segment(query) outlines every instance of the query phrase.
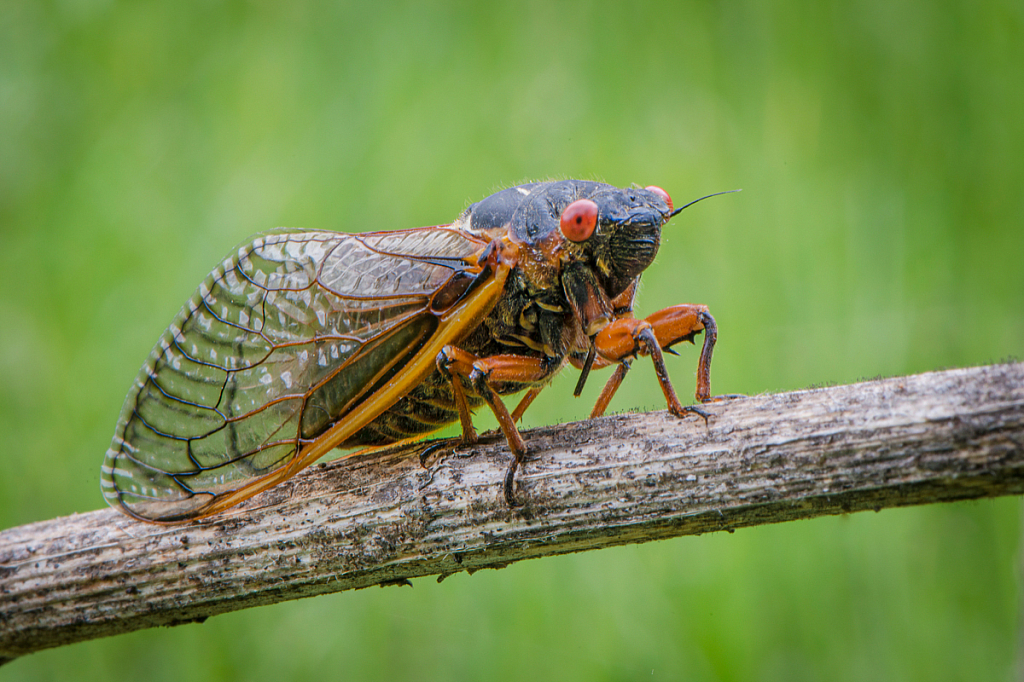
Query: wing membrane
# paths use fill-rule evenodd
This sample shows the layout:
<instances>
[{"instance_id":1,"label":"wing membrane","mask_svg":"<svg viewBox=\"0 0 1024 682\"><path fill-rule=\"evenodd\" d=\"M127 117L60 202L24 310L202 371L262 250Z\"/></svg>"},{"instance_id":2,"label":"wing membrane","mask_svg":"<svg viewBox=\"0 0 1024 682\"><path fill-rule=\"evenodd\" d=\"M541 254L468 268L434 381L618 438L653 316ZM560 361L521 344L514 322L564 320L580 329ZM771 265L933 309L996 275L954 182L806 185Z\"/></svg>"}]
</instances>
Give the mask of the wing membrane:
<instances>
[{"instance_id":1,"label":"wing membrane","mask_svg":"<svg viewBox=\"0 0 1024 682\"><path fill-rule=\"evenodd\" d=\"M102 488L107 501L148 520L182 520L202 515L219 499L231 497L262 479L296 471L297 461L324 432L335 427L369 398L368 391L399 371L435 336L441 319L430 311L431 297L455 276L479 274L476 256L486 243L453 228L427 228L359 235L311 231L283 231L260 236L216 267L172 322L151 353L127 397L102 469ZM447 322L446 339L457 333L458 320ZM362 413L349 432L373 418Z\"/></svg>"}]
</instances>

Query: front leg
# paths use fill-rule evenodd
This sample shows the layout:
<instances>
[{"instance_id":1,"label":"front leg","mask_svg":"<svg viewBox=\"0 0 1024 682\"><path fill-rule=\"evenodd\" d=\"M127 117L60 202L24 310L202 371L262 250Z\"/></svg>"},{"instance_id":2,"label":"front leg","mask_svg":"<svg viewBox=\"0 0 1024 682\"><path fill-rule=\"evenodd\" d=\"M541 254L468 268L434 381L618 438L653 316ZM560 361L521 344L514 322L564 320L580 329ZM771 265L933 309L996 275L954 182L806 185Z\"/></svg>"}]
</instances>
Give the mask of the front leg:
<instances>
[{"instance_id":1,"label":"front leg","mask_svg":"<svg viewBox=\"0 0 1024 682\"><path fill-rule=\"evenodd\" d=\"M717 340L717 326L705 305L682 304L656 312L642 321L628 316L617 319L602 330L594 340L599 358L594 367L618 363L616 371L605 386L591 414L592 418L603 414L629 369L631 359L648 354L652 359L669 411L680 417L688 413L695 413L707 420L708 414L695 406L684 406L679 402L665 366L662 349L668 350L676 343L693 340L697 333L706 332L698 366L695 398L702 403L712 401L710 389L710 367L714 346Z\"/></svg>"}]
</instances>

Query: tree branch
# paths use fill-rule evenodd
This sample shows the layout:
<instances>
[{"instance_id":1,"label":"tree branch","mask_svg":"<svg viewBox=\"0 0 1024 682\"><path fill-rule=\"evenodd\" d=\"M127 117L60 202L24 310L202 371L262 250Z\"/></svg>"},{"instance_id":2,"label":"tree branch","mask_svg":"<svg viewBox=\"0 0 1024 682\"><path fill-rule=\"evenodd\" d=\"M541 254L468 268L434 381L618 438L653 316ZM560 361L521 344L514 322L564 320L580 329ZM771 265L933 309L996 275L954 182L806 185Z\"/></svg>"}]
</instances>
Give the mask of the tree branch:
<instances>
[{"instance_id":1,"label":"tree branch","mask_svg":"<svg viewBox=\"0 0 1024 682\"><path fill-rule=\"evenodd\" d=\"M873 381L852 385L743 398L710 405L709 425L696 418L677 419L664 412L623 415L535 430L525 435L532 453L518 474L520 507L509 509L502 499L501 480L510 455L500 441L462 449L423 468L410 449L316 465L294 479L215 519L174 528L139 523L109 509L27 525L0 532L0 658L8 659L45 648L150 627L203 620L212 615L263 604L420 577L501 567L523 559L830 514L1024 492L1024 362Z\"/></svg>"}]
</instances>

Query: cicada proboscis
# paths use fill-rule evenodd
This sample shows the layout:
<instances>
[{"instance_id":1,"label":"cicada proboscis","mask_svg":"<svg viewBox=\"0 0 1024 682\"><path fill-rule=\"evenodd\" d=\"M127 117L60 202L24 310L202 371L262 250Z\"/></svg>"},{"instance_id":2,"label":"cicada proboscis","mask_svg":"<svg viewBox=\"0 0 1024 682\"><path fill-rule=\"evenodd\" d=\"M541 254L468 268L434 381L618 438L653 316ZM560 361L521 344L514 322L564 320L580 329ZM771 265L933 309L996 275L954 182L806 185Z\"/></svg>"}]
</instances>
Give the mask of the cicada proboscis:
<instances>
[{"instance_id":1,"label":"cicada proboscis","mask_svg":"<svg viewBox=\"0 0 1024 682\"><path fill-rule=\"evenodd\" d=\"M514 456L503 481L505 499L514 506L514 474L527 449L515 424L540 391L567 362L582 370L577 394L591 368L618 365L590 415L601 416L636 356L651 356L670 411L677 416L703 411L680 403L668 377L661 351L705 332L697 373L696 399L710 399L710 366L717 328L705 305L682 304L637 320L632 311L640 274L655 260L664 223L677 213L667 192L657 187L623 189L596 182L569 180L526 184L506 189L472 205L451 225L357 234L289 229L266 233L245 244L212 271L160 338L129 392L102 468L102 491L108 502L136 518L170 524L216 514L290 477L334 449L387 445L423 435L461 421L463 443L476 441L471 411L485 402L495 414ZM500 397L526 390L525 396L510 414Z\"/></svg>"}]
</instances>

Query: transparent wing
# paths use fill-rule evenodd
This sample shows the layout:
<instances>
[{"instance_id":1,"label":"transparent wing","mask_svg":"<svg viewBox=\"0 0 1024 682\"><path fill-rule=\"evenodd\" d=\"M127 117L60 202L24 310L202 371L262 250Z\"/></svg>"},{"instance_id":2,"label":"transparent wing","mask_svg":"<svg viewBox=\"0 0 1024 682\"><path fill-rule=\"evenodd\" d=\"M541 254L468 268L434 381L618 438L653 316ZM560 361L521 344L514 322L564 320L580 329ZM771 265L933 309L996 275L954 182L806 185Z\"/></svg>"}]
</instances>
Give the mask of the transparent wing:
<instances>
[{"instance_id":1,"label":"transparent wing","mask_svg":"<svg viewBox=\"0 0 1024 682\"><path fill-rule=\"evenodd\" d=\"M311 231L283 231L260 236L220 264L200 286L157 343L128 394L102 468L104 498L133 515L150 520L182 520L199 515L216 499L290 463L303 447L343 417L379 384L400 371L402 362L431 335L439 322L430 309L432 298L449 284L475 272L475 256L484 244L468 234L444 227L356 235Z\"/></svg>"}]
</instances>

